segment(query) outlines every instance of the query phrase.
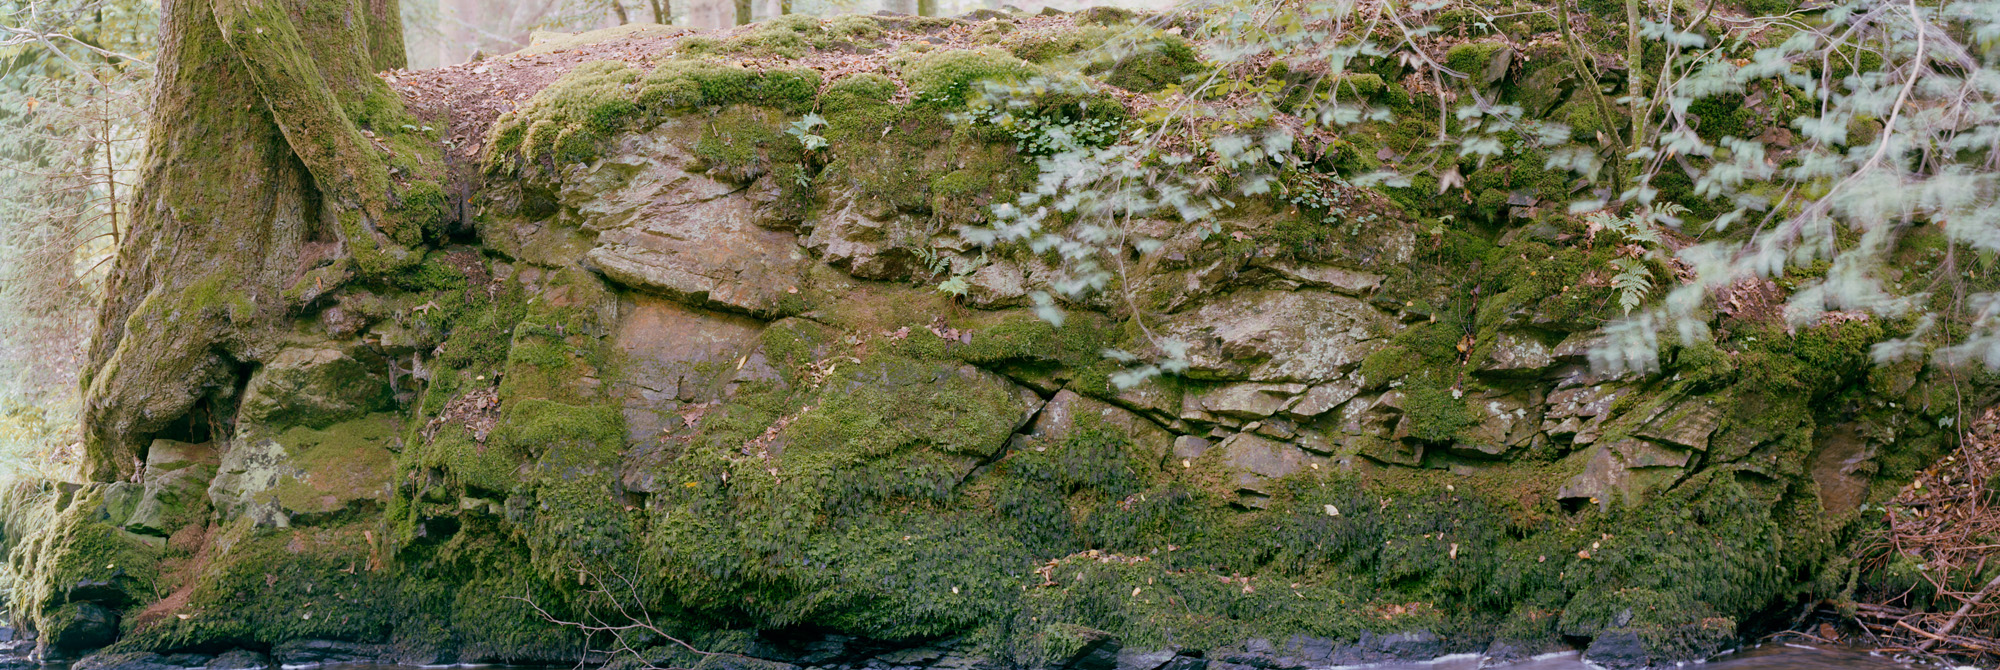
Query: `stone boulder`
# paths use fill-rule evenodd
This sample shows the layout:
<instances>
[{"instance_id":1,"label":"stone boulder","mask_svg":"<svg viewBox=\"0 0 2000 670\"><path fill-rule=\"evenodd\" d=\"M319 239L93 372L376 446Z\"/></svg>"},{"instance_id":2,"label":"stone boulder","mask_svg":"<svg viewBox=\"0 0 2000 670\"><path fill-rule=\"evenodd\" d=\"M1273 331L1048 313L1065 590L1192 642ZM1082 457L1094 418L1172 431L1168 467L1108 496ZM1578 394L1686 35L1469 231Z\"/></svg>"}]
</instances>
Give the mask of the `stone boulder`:
<instances>
[{"instance_id":1,"label":"stone boulder","mask_svg":"<svg viewBox=\"0 0 2000 670\"><path fill-rule=\"evenodd\" d=\"M1029 441L1043 445L1055 444L1083 429L1098 427L1115 431L1130 438L1134 448L1146 462L1159 462L1173 451L1176 436L1148 420L1128 411L1064 389L1049 400L1023 435Z\"/></svg>"},{"instance_id":2,"label":"stone boulder","mask_svg":"<svg viewBox=\"0 0 2000 670\"><path fill-rule=\"evenodd\" d=\"M149 448L142 476L144 487L140 498L129 518L124 523L124 529L138 534L166 537L182 527L207 521L210 509L206 492L217 471L217 457L211 444L191 444L168 440L155 440Z\"/></svg>"},{"instance_id":3,"label":"stone boulder","mask_svg":"<svg viewBox=\"0 0 2000 670\"><path fill-rule=\"evenodd\" d=\"M1317 383L1335 380L1358 366L1363 358L1380 346L1380 339L1392 333L1395 321L1360 299L1321 291L1240 291L1195 309L1168 317L1163 325L1167 335L1191 344L1189 378L1280 382Z\"/></svg>"},{"instance_id":4,"label":"stone boulder","mask_svg":"<svg viewBox=\"0 0 2000 670\"><path fill-rule=\"evenodd\" d=\"M679 421L678 412L684 404L714 401L722 397L731 379L757 355L764 323L742 316L688 307L675 302L637 294L624 301L610 342L624 360L619 376L611 385L611 395L623 404L629 441L637 445L650 444Z\"/></svg>"},{"instance_id":5,"label":"stone boulder","mask_svg":"<svg viewBox=\"0 0 2000 670\"><path fill-rule=\"evenodd\" d=\"M1327 462L1325 458L1310 453L1290 444L1251 433L1237 433L1223 440L1213 451L1219 453L1220 462L1230 474L1228 484L1239 496L1237 501L1247 507L1261 508L1272 494L1272 481Z\"/></svg>"},{"instance_id":6,"label":"stone boulder","mask_svg":"<svg viewBox=\"0 0 2000 670\"><path fill-rule=\"evenodd\" d=\"M1629 392L1619 387L1605 384L1575 385L1564 383L1548 395L1539 431L1549 435L1553 439L1581 446L1593 443L1601 433L1603 425L1610 415L1611 406L1620 395Z\"/></svg>"},{"instance_id":7,"label":"stone boulder","mask_svg":"<svg viewBox=\"0 0 2000 670\"><path fill-rule=\"evenodd\" d=\"M767 317L777 315L782 301L802 284L809 259L793 234L760 226L766 217L756 198L734 197L741 187L722 177L692 170L700 162L690 149L700 135L702 124L693 120L668 121L652 132L626 138L615 155L568 179L572 187L563 189L567 202L582 218L582 228L598 232L583 261L614 282L691 305Z\"/></svg>"},{"instance_id":8,"label":"stone boulder","mask_svg":"<svg viewBox=\"0 0 2000 670\"><path fill-rule=\"evenodd\" d=\"M1490 392L1474 399L1470 404L1478 423L1459 435L1449 449L1454 453L1471 458L1488 459L1501 458L1514 449L1527 446L1536 434L1540 425L1539 411L1541 406L1534 397L1538 392L1508 394Z\"/></svg>"},{"instance_id":9,"label":"stone boulder","mask_svg":"<svg viewBox=\"0 0 2000 670\"><path fill-rule=\"evenodd\" d=\"M293 667L348 663L381 664L394 664L399 654L397 649L390 645L361 643L330 640L303 639L286 641L275 645L269 654L282 667Z\"/></svg>"},{"instance_id":10,"label":"stone boulder","mask_svg":"<svg viewBox=\"0 0 2000 670\"><path fill-rule=\"evenodd\" d=\"M837 198L829 213L818 218L804 243L821 261L857 277L868 279L889 279L903 277L919 264L910 248L928 239L929 233L908 215L893 210L873 208L869 199L848 195Z\"/></svg>"},{"instance_id":11,"label":"stone boulder","mask_svg":"<svg viewBox=\"0 0 2000 670\"><path fill-rule=\"evenodd\" d=\"M1496 337L1486 355L1486 359L1477 369L1483 375L1499 378L1533 378L1541 375L1557 362L1552 348L1533 336L1503 331Z\"/></svg>"},{"instance_id":12,"label":"stone boulder","mask_svg":"<svg viewBox=\"0 0 2000 670\"><path fill-rule=\"evenodd\" d=\"M252 650L236 649L218 655L205 666L207 670L262 670L272 666L271 658L266 654Z\"/></svg>"},{"instance_id":13,"label":"stone boulder","mask_svg":"<svg viewBox=\"0 0 2000 670\"><path fill-rule=\"evenodd\" d=\"M299 523L308 525L346 510L352 505L385 505L391 495L390 480L394 472L394 451L400 449L401 422L395 415L381 414L333 425L322 431L296 427L278 434L254 429L243 433L221 457L217 473L208 488L209 502L224 521L247 514L260 525L284 527Z\"/></svg>"},{"instance_id":14,"label":"stone boulder","mask_svg":"<svg viewBox=\"0 0 2000 670\"><path fill-rule=\"evenodd\" d=\"M295 347L284 349L270 359L251 377L244 391L238 414L239 422L275 427L303 426L321 428L390 407L394 402L388 362L361 352L332 347Z\"/></svg>"},{"instance_id":15,"label":"stone boulder","mask_svg":"<svg viewBox=\"0 0 2000 670\"><path fill-rule=\"evenodd\" d=\"M1323 289L1336 293L1359 298L1371 295L1382 285L1387 276L1381 274L1339 267L1333 265L1271 260L1261 256L1252 263L1269 268L1285 279L1304 287Z\"/></svg>"},{"instance_id":16,"label":"stone boulder","mask_svg":"<svg viewBox=\"0 0 2000 670\"><path fill-rule=\"evenodd\" d=\"M1023 306L1028 303L1028 281L1026 273L1019 265L1010 261L1002 260L989 263L973 271L967 280L969 287L964 297L968 305L983 309L1000 309Z\"/></svg>"},{"instance_id":17,"label":"stone boulder","mask_svg":"<svg viewBox=\"0 0 2000 670\"><path fill-rule=\"evenodd\" d=\"M1559 489L1557 496L1560 501L1586 501L1606 509L1615 501L1635 506L1643 502L1652 494L1670 485L1681 477L1690 461L1691 453L1646 440L1628 438L1595 445L1588 453L1584 471L1574 476Z\"/></svg>"},{"instance_id":18,"label":"stone boulder","mask_svg":"<svg viewBox=\"0 0 2000 670\"><path fill-rule=\"evenodd\" d=\"M959 481L999 453L1015 433L1028 425L1046 403L1038 394L995 373L964 364L916 360L888 354L878 354L838 369L799 413L780 419L766 435L743 449L782 462L788 451L845 453L857 458L878 458L920 446L922 457L935 458L954 470Z\"/></svg>"},{"instance_id":19,"label":"stone boulder","mask_svg":"<svg viewBox=\"0 0 2000 670\"><path fill-rule=\"evenodd\" d=\"M70 656L79 652L104 647L115 641L119 633L118 617L116 613L94 602L78 601L65 604L44 615L40 625L43 656Z\"/></svg>"},{"instance_id":20,"label":"stone boulder","mask_svg":"<svg viewBox=\"0 0 2000 670\"><path fill-rule=\"evenodd\" d=\"M1254 420L1274 416L1291 408L1309 387L1305 384L1295 383L1272 384L1268 383L1241 383L1212 388L1202 392L1183 395L1183 418L1195 419L1218 416L1242 420Z\"/></svg>"}]
</instances>

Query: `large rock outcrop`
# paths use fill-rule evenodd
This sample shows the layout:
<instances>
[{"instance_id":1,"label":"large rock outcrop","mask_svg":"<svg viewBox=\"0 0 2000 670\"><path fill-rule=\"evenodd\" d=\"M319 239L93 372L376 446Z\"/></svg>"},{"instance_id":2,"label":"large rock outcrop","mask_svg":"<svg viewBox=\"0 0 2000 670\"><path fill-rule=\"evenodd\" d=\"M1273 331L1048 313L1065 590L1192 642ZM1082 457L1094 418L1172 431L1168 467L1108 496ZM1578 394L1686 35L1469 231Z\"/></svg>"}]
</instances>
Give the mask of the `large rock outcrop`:
<instances>
[{"instance_id":1,"label":"large rock outcrop","mask_svg":"<svg viewBox=\"0 0 2000 670\"><path fill-rule=\"evenodd\" d=\"M11 605L58 653L106 642L112 626L131 652L269 648L281 662L368 658L435 663L574 661L576 632L545 619L645 615L742 667L1293 668L1588 641L1608 659L1686 660L1721 648L1749 618L1814 588L1854 510L1939 453L1943 392L1932 369L1869 366L1868 348L1896 326L1860 319L1785 331L1780 323L1729 318L1717 343L1668 343L1655 374L1598 375L1585 356L1616 307L1605 269L1614 252L1589 244L1569 217L1514 206L1487 170L1538 174L1543 158L1512 154L1472 173L1468 198L1316 181L1318 203L1247 197L1212 226L1147 221L1158 248L1134 249L1119 299L1079 300L1059 327L1034 316L1026 297L1056 281L1049 258L1018 247L975 248L956 234L1033 182L1036 168L1012 135L954 120L973 81L1037 73L1051 51L1082 50L1105 35L1076 17L1001 18L974 21L901 18L787 19L718 37L623 31L606 43L411 76L479 88L486 68L568 68L568 75L495 121L463 206L474 229L380 282L343 285L270 334L232 387L153 441L136 481L38 489L17 512L54 520L25 535L10 521L11 565L27 587ZM1188 344L1186 372L1120 389L1106 349L1153 352L1136 321ZM829 82L825 62L747 69L700 54L829 52L926 42ZM1395 155L1414 140L1372 125L1351 134L1348 159ZM1552 66L1537 62L1488 78L1507 97L1533 98ZM810 110L824 117L824 149L788 132ZM1094 71L1127 83L1157 80L1114 67ZM650 662L692 661L662 643Z\"/></svg>"}]
</instances>

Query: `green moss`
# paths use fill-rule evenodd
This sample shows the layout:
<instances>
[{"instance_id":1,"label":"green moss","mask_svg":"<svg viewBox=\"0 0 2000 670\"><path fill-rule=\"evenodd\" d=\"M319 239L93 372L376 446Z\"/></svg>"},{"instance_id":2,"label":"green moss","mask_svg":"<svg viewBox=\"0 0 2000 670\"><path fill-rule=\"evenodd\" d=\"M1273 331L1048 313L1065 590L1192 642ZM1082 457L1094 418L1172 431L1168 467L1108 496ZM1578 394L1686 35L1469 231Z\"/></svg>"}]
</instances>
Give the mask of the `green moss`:
<instances>
[{"instance_id":1,"label":"green moss","mask_svg":"<svg viewBox=\"0 0 2000 670\"><path fill-rule=\"evenodd\" d=\"M1103 76L1106 83L1128 90L1151 93L1181 83L1185 78L1203 71L1204 67L1195 51L1187 41L1172 35L1134 45L1131 53L1118 57Z\"/></svg>"},{"instance_id":2,"label":"green moss","mask_svg":"<svg viewBox=\"0 0 2000 670\"><path fill-rule=\"evenodd\" d=\"M1479 12L1470 9L1454 8L1440 12L1434 20L1434 24L1447 33L1461 37L1477 37L1483 33L1477 28L1485 22Z\"/></svg>"},{"instance_id":3,"label":"green moss","mask_svg":"<svg viewBox=\"0 0 2000 670\"><path fill-rule=\"evenodd\" d=\"M1558 107L1551 115L1551 119L1569 126L1574 137L1581 141L1595 141L1597 133L1607 130L1601 114L1592 97L1584 94L1575 94L1566 102Z\"/></svg>"},{"instance_id":4,"label":"green moss","mask_svg":"<svg viewBox=\"0 0 2000 670\"><path fill-rule=\"evenodd\" d=\"M1336 78L1333 85L1341 97L1346 98L1351 95L1364 100L1375 98L1387 89L1387 84L1380 75L1371 73L1344 73Z\"/></svg>"},{"instance_id":5,"label":"green moss","mask_svg":"<svg viewBox=\"0 0 2000 670\"><path fill-rule=\"evenodd\" d=\"M720 44L716 51L757 56L771 56L793 59L804 56L810 45L808 41L823 34L819 20L809 16L799 15L785 15L759 23L749 32L729 38Z\"/></svg>"},{"instance_id":6,"label":"green moss","mask_svg":"<svg viewBox=\"0 0 2000 670\"><path fill-rule=\"evenodd\" d=\"M740 68L703 62L668 61L645 73L620 61L594 61L582 65L536 94L523 108L503 115L489 132L487 167L508 164L506 159L516 153L528 161L582 162L594 159L610 136L629 129L641 129L670 113L703 107L743 103L762 105L790 111L809 109L817 93L818 74L810 70L777 70L754 72Z\"/></svg>"},{"instance_id":7,"label":"green moss","mask_svg":"<svg viewBox=\"0 0 2000 670\"><path fill-rule=\"evenodd\" d=\"M1423 441L1435 443L1450 443L1455 441L1461 431L1477 424L1464 399L1454 396L1453 390L1430 384L1414 384L1405 388L1404 419L1411 437Z\"/></svg>"},{"instance_id":8,"label":"green moss","mask_svg":"<svg viewBox=\"0 0 2000 670\"><path fill-rule=\"evenodd\" d=\"M497 368L506 360L514 329L526 315L526 302L524 293L518 285L510 284L490 298L457 303L459 307L438 323L447 337L442 343L443 351L437 355L436 362L448 368L481 371Z\"/></svg>"},{"instance_id":9,"label":"green moss","mask_svg":"<svg viewBox=\"0 0 2000 670\"><path fill-rule=\"evenodd\" d=\"M945 355L982 367L1007 367L1048 372L1058 371L1072 379L1072 384L1081 392L1102 395L1114 394L1109 378L1116 366L1101 353L1115 344L1117 333L1113 325L1101 318L1086 314L1072 315L1059 327L1025 313L1004 313L985 323L962 324L957 327L974 329L971 342L945 347Z\"/></svg>"},{"instance_id":10,"label":"green moss","mask_svg":"<svg viewBox=\"0 0 2000 670\"><path fill-rule=\"evenodd\" d=\"M1004 38L1001 42L1014 56L1029 62L1041 64L1051 64L1061 59L1100 48L1122 32L1117 30L1099 26L1087 26L1071 31L1038 31L1021 33Z\"/></svg>"},{"instance_id":11,"label":"green moss","mask_svg":"<svg viewBox=\"0 0 2000 670\"><path fill-rule=\"evenodd\" d=\"M1687 656L1672 646L1690 642L1711 644L1733 638L1733 634L1702 634L1703 630L1717 626L1733 632L1736 621L1760 611L1784 592L1793 571L1825 560L1829 544L1826 529L1815 523L1818 502L1814 496L1785 496L1779 502L1746 489L1727 468L1714 468L1644 508L1619 517L1617 534L1593 539L1582 550L1590 558L1573 563L1564 580L1578 591L1562 615L1560 629L1567 635L1596 635L1617 628L1637 631L1645 643L1663 657ZM1703 574L1703 579L1682 579L1676 575Z\"/></svg>"},{"instance_id":12,"label":"green moss","mask_svg":"<svg viewBox=\"0 0 2000 670\"><path fill-rule=\"evenodd\" d=\"M1713 96L1696 100L1688 106L1688 112L1701 120L1696 131L1703 139L1713 143L1726 136L1745 138L1751 136L1749 124L1756 119L1756 112L1745 108L1742 96Z\"/></svg>"},{"instance_id":13,"label":"green moss","mask_svg":"<svg viewBox=\"0 0 2000 670\"><path fill-rule=\"evenodd\" d=\"M232 323L247 323L257 315L257 307L253 298L240 289L230 288L235 283L228 277L212 276L191 285L173 299L175 316L204 317L219 314Z\"/></svg>"},{"instance_id":14,"label":"green moss","mask_svg":"<svg viewBox=\"0 0 2000 670\"><path fill-rule=\"evenodd\" d=\"M400 193L393 194L391 210L406 224L395 229L399 243L413 247L428 241L442 239L450 205L441 185L434 181L417 181L404 186Z\"/></svg>"},{"instance_id":15,"label":"green moss","mask_svg":"<svg viewBox=\"0 0 2000 670\"><path fill-rule=\"evenodd\" d=\"M96 600L115 611L150 599L160 585L154 566L160 555L159 550L107 523L107 485L98 484L85 487L68 496L40 494L27 503L39 508L32 514L49 520L45 525L9 533L15 545L8 559L13 592L8 601L17 613L43 626L62 616L61 606L73 598Z\"/></svg>"},{"instance_id":16,"label":"green moss","mask_svg":"<svg viewBox=\"0 0 2000 670\"><path fill-rule=\"evenodd\" d=\"M852 15L842 15L829 20L824 28L830 36L840 39L859 42L876 40L884 34L884 29L881 21L872 17Z\"/></svg>"},{"instance_id":17,"label":"green moss","mask_svg":"<svg viewBox=\"0 0 2000 670\"><path fill-rule=\"evenodd\" d=\"M730 181L745 182L772 171L778 165L798 163L804 159L800 142L784 133L780 126L786 119L763 108L744 106L733 106L709 117L691 150L702 162L699 167L711 174Z\"/></svg>"},{"instance_id":18,"label":"green moss","mask_svg":"<svg viewBox=\"0 0 2000 670\"><path fill-rule=\"evenodd\" d=\"M1505 43L1492 41L1462 43L1451 48L1446 53L1445 64L1452 69L1470 75L1476 79L1482 76L1494 55L1508 48Z\"/></svg>"},{"instance_id":19,"label":"green moss","mask_svg":"<svg viewBox=\"0 0 2000 670\"><path fill-rule=\"evenodd\" d=\"M467 285L467 278L463 272L449 262L444 251L435 251L426 255L422 261L411 266L392 276L389 280L398 288L413 292L450 291L463 290Z\"/></svg>"},{"instance_id":20,"label":"green moss","mask_svg":"<svg viewBox=\"0 0 2000 670\"><path fill-rule=\"evenodd\" d=\"M621 61L593 61L580 66L540 91L518 110L503 114L493 127L488 143L489 164L498 157L518 151L527 159L548 158L562 162L577 162L592 158L598 145L620 130L638 109L627 89L640 81L642 72Z\"/></svg>"},{"instance_id":21,"label":"green moss","mask_svg":"<svg viewBox=\"0 0 2000 670\"><path fill-rule=\"evenodd\" d=\"M275 487L261 494L296 516L312 514L335 514L347 511L346 506L362 501L387 503L394 458L389 448L396 445L403 425L394 415L377 414L328 426L323 430L301 427L292 428L276 437L301 473L280 476Z\"/></svg>"},{"instance_id":22,"label":"green moss","mask_svg":"<svg viewBox=\"0 0 2000 670\"><path fill-rule=\"evenodd\" d=\"M837 80L830 85L821 99L822 109L830 115L888 103L894 98L898 90L895 82L884 75L873 73L857 73Z\"/></svg>"},{"instance_id":23,"label":"green moss","mask_svg":"<svg viewBox=\"0 0 2000 670\"><path fill-rule=\"evenodd\" d=\"M246 518L217 530L216 549L178 613L186 617L168 617L121 643L122 648L166 649L220 639L273 643L296 639L339 639L386 643L385 633L394 630L403 600L391 575L380 568L384 547L357 525L331 529L258 529Z\"/></svg>"},{"instance_id":24,"label":"green moss","mask_svg":"<svg viewBox=\"0 0 2000 670\"><path fill-rule=\"evenodd\" d=\"M887 104L873 104L856 99L854 105L828 113L827 139L842 149L815 181L815 188L826 192L851 194L875 211L939 215L936 221L885 232L893 239L907 246L927 245L937 226L983 222L987 204L1017 194L1028 187L1033 170L1014 148L982 134L992 128L956 128L945 117L945 111L935 107L897 108ZM948 191L963 197L949 197L932 189L933 184L966 191ZM940 182L940 177L963 172Z\"/></svg>"},{"instance_id":25,"label":"green moss","mask_svg":"<svg viewBox=\"0 0 2000 670\"><path fill-rule=\"evenodd\" d=\"M738 67L704 62L672 61L660 64L640 82L638 102L654 114L733 104L758 104L794 113L810 108L816 96L819 80L818 74L811 70L771 70L755 72Z\"/></svg>"},{"instance_id":26,"label":"green moss","mask_svg":"<svg viewBox=\"0 0 2000 670\"><path fill-rule=\"evenodd\" d=\"M912 94L913 105L948 109L962 107L975 90L973 86L984 81L1022 80L1037 73L1033 65L996 49L938 51L916 57L902 67L902 73Z\"/></svg>"},{"instance_id":27,"label":"green moss","mask_svg":"<svg viewBox=\"0 0 2000 670\"><path fill-rule=\"evenodd\" d=\"M1077 25L1111 25L1129 23L1140 17L1138 13L1131 10L1113 7L1097 6L1078 10L1072 17Z\"/></svg>"}]
</instances>

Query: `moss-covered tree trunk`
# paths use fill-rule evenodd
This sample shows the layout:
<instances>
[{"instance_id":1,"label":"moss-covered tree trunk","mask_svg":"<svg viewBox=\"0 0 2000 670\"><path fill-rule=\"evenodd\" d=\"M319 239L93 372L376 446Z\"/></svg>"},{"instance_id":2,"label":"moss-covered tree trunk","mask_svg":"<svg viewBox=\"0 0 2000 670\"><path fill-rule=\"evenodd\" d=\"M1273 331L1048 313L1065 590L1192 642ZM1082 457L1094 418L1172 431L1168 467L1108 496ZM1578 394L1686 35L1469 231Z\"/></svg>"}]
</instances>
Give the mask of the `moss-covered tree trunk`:
<instances>
[{"instance_id":1,"label":"moss-covered tree trunk","mask_svg":"<svg viewBox=\"0 0 2000 670\"><path fill-rule=\"evenodd\" d=\"M398 132L407 122L394 95L373 72L405 63L398 5L392 0L170 0L164 4L151 137L130 229L110 280L83 376L88 477L105 481L129 476L155 436L213 432L225 418L240 377L273 349L281 330L320 297L356 276L380 275L408 263L442 205L435 184L423 184L439 165L422 133Z\"/></svg>"}]
</instances>

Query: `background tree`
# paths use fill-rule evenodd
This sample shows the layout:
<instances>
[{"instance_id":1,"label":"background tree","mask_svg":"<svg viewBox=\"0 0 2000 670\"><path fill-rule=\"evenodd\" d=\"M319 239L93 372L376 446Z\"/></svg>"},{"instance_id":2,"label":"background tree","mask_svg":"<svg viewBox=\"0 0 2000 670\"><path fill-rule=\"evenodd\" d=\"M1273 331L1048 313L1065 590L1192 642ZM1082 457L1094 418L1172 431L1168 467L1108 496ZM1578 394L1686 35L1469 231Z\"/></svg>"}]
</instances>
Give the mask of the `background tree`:
<instances>
[{"instance_id":1,"label":"background tree","mask_svg":"<svg viewBox=\"0 0 2000 670\"><path fill-rule=\"evenodd\" d=\"M0 476L29 473L59 477L75 442L76 372L101 283L129 213L125 211L143 142L141 116L156 21L154 6L139 0L58 0L32 3L0 2Z\"/></svg>"}]
</instances>

